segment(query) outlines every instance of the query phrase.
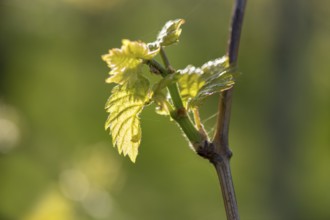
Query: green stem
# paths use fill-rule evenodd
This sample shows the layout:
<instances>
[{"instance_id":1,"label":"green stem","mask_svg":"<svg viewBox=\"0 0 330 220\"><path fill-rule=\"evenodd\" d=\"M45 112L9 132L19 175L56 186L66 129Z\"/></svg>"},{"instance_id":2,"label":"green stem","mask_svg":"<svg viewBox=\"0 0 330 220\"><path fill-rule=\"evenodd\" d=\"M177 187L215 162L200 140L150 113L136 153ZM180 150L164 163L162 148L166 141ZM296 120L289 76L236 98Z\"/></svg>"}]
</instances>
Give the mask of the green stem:
<instances>
[{"instance_id":1,"label":"green stem","mask_svg":"<svg viewBox=\"0 0 330 220\"><path fill-rule=\"evenodd\" d=\"M172 68L172 67L167 56L165 52L164 47L161 47L160 52L161 57L166 68L168 72L169 74L170 72L170 74L175 72L174 68Z\"/></svg>"},{"instance_id":2,"label":"green stem","mask_svg":"<svg viewBox=\"0 0 330 220\"><path fill-rule=\"evenodd\" d=\"M196 151L198 147L198 143L200 143L205 139L204 137L198 130L194 125L187 113L187 111L184 106L180 94L178 87L176 83L171 83L167 88L170 94L173 104L175 108L170 112L171 116L178 124L189 140L193 145ZM165 68L155 60L150 60L146 63L159 71L162 76L165 77L171 74L170 70ZM165 63L168 64L168 61Z\"/></svg>"},{"instance_id":3,"label":"green stem","mask_svg":"<svg viewBox=\"0 0 330 220\"><path fill-rule=\"evenodd\" d=\"M152 59L153 60L148 60L147 59L146 64L156 69L162 76L162 77L166 77L168 74L167 70L159 63L156 60Z\"/></svg>"},{"instance_id":4,"label":"green stem","mask_svg":"<svg viewBox=\"0 0 330 220\"><path fill-rule=\"evenodd\" d=\"M167 87L169 91L170 95L174 105L177 110L180 109L184 109L185 111L185 108L182 101L178 87L176 83L173 83L171 84Z\"/></svg>"},{"instance_id":5,"label":"green stem","mask_svg":"<svg viewBox=\"0 0 330 220\"><path fill-rule=\"evenodd\" d=\"M201 134L196 128L193 124L189 117L185 111L181 112L182 110L183 109L179 110L175 110L171 112L171 116L178 124L189 140L192 144L195 150L197 150L199 146L199 145L204 139L204 138Z\"/></svg>"},{"instance_id":6,"label":"green stem","mask_svg":"<svg viewBox=\"0 0 330 220\"><path fill-rule=\"evenodd\" d=\"M167 87L169 91L171 97L175 108L174 111L171 112L171 116L179 125L191 143L195 146L195 144L201 143L203 139L203 137L199 131L198 131L189 117L185 108L182 101L177 84L173 84L175 83L171 84ZM197 144L196 147L197 149Z\"/></svg>"}]
</instances>

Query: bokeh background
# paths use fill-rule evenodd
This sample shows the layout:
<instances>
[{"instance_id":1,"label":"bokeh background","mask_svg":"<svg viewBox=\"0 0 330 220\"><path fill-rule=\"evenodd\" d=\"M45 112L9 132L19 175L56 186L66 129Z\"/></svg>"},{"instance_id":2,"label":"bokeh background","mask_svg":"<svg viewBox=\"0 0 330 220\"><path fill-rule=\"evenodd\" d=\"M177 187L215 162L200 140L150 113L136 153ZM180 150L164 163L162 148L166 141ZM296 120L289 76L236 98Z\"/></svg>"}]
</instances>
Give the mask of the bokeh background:
<instances>
[{"instance_id":1,"label":"bokeh background","mask_svg":"<svg viewBox=\"0 0 330 220\"><path fill-rule=\"evenodd\" d=\"M109 70L100 57L111 48L120 46L121 39L152 41L163 24L169 19L182 18L186 19L180 43L167 51L175 68L182 68L190 63L198 65L225 54L232 1L211 0L50 0L0 0L0 220L159 220L178 219L201 220L226 219L216 175L210 164L196 156L189 148L176 125L163 116L156 115L153 105L146 108L142 115L143 138L136 164L117 154L111 143L111 139L103 127L106 116L104 105L112 87L104 82ZM248 2L240 50L239 67L243 74L239 77L234 95L230 134L230 142L233 150L232 167L241 220L326 220L330 219L330 44L330 2L325 0L308 1L304 0L252 0ZM212 134L216 114L217 96L209 99L202 107L203 118L207 130Z\"/></svg>"}]
</instances>

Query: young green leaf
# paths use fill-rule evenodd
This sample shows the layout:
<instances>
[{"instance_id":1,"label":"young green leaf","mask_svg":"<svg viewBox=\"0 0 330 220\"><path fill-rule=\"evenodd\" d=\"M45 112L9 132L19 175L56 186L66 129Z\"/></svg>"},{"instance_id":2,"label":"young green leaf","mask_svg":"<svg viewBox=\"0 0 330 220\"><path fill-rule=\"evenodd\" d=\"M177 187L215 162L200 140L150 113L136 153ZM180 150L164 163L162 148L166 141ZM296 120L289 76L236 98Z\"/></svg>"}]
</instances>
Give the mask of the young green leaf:
<instances>
[{"instance_id":1,"label":"young green leaf","mask_svg":"<svg viewBox=\"0 0 330 220\"><path fill-rule=\"evenodd\" d=\"M151 49L149 50L154 50L161 47L162 46L168 46L178 42L182 31L181 26L185 21L182 19L174 19L176 20L171 20L166 23L161 30L158 35L156 41L148 44L148 47Z\"/></svg>"},{"instance_id":2,"label":"young green leaf","mask_svg":"<svg viewBox=\"0 0 330 220\"><path fill-rule=\"evenodd\" d=\"M154 84L152 90L153 92L152 99L156 105L156 112L161 115L170 115L170 111L172 110L172 107L170 103L169 102L169 96L167 88L170 84L175 83L176 83L177 79L175 74L170 74L165 77L158 82Z\"/></svg>"},{"instance_id":3,"label":"young green leaf","mask_svg":"<svg viewBox=\"0 0 330 220\"><path fill-rule=\"evenodd\" d=\"M168 96L165 92L160 92L153 95L152 99L156 105L156 113L162 115L170 115L172 108L171 104L169 103Z\"/></svg>"},{"instance_id":4,"label":"young green leaf","mask_svg":"<svg viewBox=\"0 0 330 220\"><path fill-rule=\"evenodd\" d=\"M150 50L146 44L140 41L136 41L122 40L122 47L119 49L117 48L109 50L108 54L102 56L102 59L107 63L111 70L109 73L110 77L105 81L108 83L116 83L122 85L126 84L130 87L134 86L136 82L140 77L142 73L142 65L144 60L149 60L156 56L159 50Z\"/></svg>"},{"instance_id":5,"label":"young green leaf","mask_svg":"<svg viewBox=\"0 0 330 220\"><path fill-rule=\"evenodd\" d=\"M200 104L205 98L213 94L230 88L234 85L235 81L234 75L238 74L229 65L228 61L228 57L224 56L224 57L213 60L208 62L204 64L201 68L203 72L202 77L205 82L201 88L200 88L195 97L191 98L190 105L192 106L196 106Z\"/></svg>"},{"instance_id":6,"label":"young green leaf","mask_svg":"<svg viewBox=\"0 0 330 220\"><path fill-rule=\"evenodd\" d=\"M190 65L185 68L186 69L180 70L177 72L180 74L178 78L178 82L180 90L180 94L182 98L183 104L184 102L185 107L187 107L189 100L195 97L201 88L205 83L205 81L202 76L203 72L201 68L197 68L191 65Z\"/></svg>"},{"instance_id":7,"label":"young green leaf","mask_svg":"<svg viewBox=\"0 0 330 220\"><path fill-rule=\"evenodd\" d=\"M143 108L150 98L149 82L142 79L137 81L137 82L133 88L128 88L128 87L119 85L113 88L112 94L106 103L105 107L109 115L107 120L105 124L105 129L109 129L112 136L112 140L113 144L117 147L120 154L123 153L124 156L128 155L133 163L135 162L138 152L138 148L140 144L141 140L141 128L140 124L139 115Z\"/></svg>"},{"instance_id":8,"label":"young green leaf","mask_svg":"<svg viewBox=\"0 0 330 220\"><path fill-rule=\"evenodd\" d=\"M226 56L206 63L199 68L190 65L182 70L177 70L180 74L178 77L178 82L180 90L180 94L186 107L193 107L198 105L207 97L217 92L230 88L234 83L233 70L229 68L228 59Z\"/></svg>"}]
</instances>

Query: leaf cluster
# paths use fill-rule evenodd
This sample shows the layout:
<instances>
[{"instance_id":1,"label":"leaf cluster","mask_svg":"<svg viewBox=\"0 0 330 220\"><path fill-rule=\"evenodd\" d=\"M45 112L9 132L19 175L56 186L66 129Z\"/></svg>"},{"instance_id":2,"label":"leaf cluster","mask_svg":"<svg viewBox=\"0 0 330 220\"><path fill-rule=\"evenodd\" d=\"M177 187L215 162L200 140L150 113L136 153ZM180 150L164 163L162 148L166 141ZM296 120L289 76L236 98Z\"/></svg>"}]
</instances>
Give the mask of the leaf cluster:
<instances>
[{"instance_id":1,"label":"leaf cluster","mask_svg":"<svg viewBox=\"0 0 330 220\"><path fill-rule=\"evenodd\" d=\"M107 83L115 83L116 85L112 90L109 98L105 106L106 110L109 114L105 124L105 129L109 129L112 139L113 145L117 147L118 151L124 155L128 155L133 162L135 162L141 140L141 128L139 115L145 106L151 103L155 103L157 113L164 115L170 115L173 119L176 113L180 111L185 113L190 111L194 112L205 98L213 94L232 87L234 83L234 70L230 67L226 56L210 61L199 67L188 65L185 69L174 70L168 63L164 48L178 42L181 34L181 26L184 22L183 18L174 20L168 21L161 30L154 42L146 43L138 41L123 40L121 48L116 48L109 50L109 52L101 57L108 65L110 69L109 76L106 80ZM161 76L157 82L151 83L150 78L148 74L156 74ZM158 63L154 58L160 54L164 62L165 67ZM188 124L192 123L187 115L184 115L187 119ZM149 72L143 71L145 66L149 67ZM177 120L180 127L185 126ZM190 135L185 132L188 137Z\"/></svg>"}]
</instances>

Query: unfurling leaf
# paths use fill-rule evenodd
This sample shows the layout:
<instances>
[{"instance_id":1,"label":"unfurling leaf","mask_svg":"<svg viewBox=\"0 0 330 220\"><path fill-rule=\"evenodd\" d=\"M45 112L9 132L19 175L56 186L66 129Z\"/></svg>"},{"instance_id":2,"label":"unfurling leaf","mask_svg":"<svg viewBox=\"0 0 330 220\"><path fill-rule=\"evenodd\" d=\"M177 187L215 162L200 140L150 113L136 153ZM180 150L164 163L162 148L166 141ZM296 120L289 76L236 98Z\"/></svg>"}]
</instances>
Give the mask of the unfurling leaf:
<instances>
[{"instance_id":1,"label":"unfurling leaf","mask_svg":"<svg viewBox=\"0 0 330 220\"><path fill-rule=\"evenodd\" d=\"M170 115L170 108L169 97L168 93L167 88L170 84L174 83L178 80L177 79L175 74L171 74L161 79L158 83L154 84L154 85L152 89L153 92L152 99L156 105L156 113L160 114L161 115Z\"/></svg>"},{"instance_id":2,"label":"unfurling leaf","mask_svg":"<svg viewBox=\"0 0 330 220\"><path fill-rule=\"evenodd\" d=\"M155 50L161 47L162 46L168 46L178 42L182 31L181 26L185 21L182 19L174 19L176 20L171 20L166 23L161 30L158 35L156 41L148 44L149 49L151 50Z\"/></svg>"},{"instance_id":3,"label":"unfurling leaf","mask_svg":"<svg viewBox=\"0 0 330 220\"><path fill-rule=\"evenodd\" d=\"M229 66L228 62L228 58L226 56L206 63L199 68L189 65L185 69L177 71L180 73L178 82L179 86L181 92L180 93L184 102L187 107L191 107L199 105L203 99L213 94L229 88L234 84L234 80L233 71Z\"/></svg>"},{"instance_id":4,"label":"unfurling leaf","mask_svg":"<svg viewBox=\"0 0 330 220\"><path fill-rule=\"evenodd\" d=\"M102 56L102 59L107 63L111 70L109 73L110 77L105 81L108 83L116 83L122 85L127 84L128 88L134 86L136 82L142 74L142 65L144 60L149 60L156 56L159 50L150 50L146 44L142 42L136 41L122 40L122 47L119 49L117 48L109 50L108 54Z\"/></svg>"},{"instance_id":5,"label":"unfurling leaf","mask_svg":"<svg viewBox=\"0 0 330 220\"><path fill-rule=\"evenodd\" d=\"M192 106L196 106L200 104L205 98L213 94L230 88L234 85L235 81L235 76L237 73L234 69L229 66L228 57L224 55L224 57L213 60L206 63L201 67L203 73L202 77L205 82L198 92L195 97L191 99L190 104Z\"/></svg>"},{"instance_id":6,"label":"unfurling leaf","mask_svg":"<svg viewBox=\"0 0 330 220\"><path fill-rule=\"evenodd\" d=\"M141 140L141 128L140 124L139 115L145 105L148 101L150 97L149 90L149 85L148 81L144 80L139 80L132 89L125 86L118 85L112 89L112 94L108 100L105 107L109 115L107 120L105 124L105 129L109 129L112 136L112 141L114 146L116 146L120 154L123 153L124 156L128 155L133 163L135 162L138 152L138 148L140 144Z\"/></svg>"},{"instance_id":7,"label":"unfurling leaf","mask_svg":"<svg viewBox=\"0 0 330 220\"><path fill-rule=\"evenodd\" d=\"M229 67L229 63L227 55L222 57L218 58L214 60L208 61L207 63L203 64L201 68L202 70L207 76L214 75L221 73Z\"/></svg>"},{"instance_id":8,"label":"unfurling leaf","mask_svg":"<svg viewBox=\"0 0 330 220\"><path fill-rule=\"evenodd\" d=\"M172 20L167 22L164 26L160 32L157 37L157 41L163 46L167 46L175 43L178 42L179 38L181 34L182 29L180 28L184 21L183 19L175 19L177 20Z\"/></svg>"},{"instance_id":9,"label":"unfurling leaf","mask_svg":"<svg viewBox=\"0 0 330 220\"><path fill-rule=\"evenodd\" d=\"M197 68L191 65L190 65L185 68L185 69L177 71L180 73L178 82L180 90L180 94L182 98L184 104L186 108L190 99L191 99L195 97L201 88L205 83L204 79L202 77L203 71L199 68Z\"/></svg>"}]
</instances>

